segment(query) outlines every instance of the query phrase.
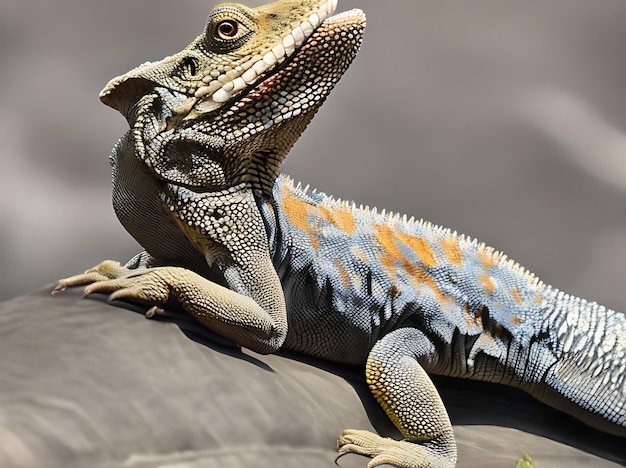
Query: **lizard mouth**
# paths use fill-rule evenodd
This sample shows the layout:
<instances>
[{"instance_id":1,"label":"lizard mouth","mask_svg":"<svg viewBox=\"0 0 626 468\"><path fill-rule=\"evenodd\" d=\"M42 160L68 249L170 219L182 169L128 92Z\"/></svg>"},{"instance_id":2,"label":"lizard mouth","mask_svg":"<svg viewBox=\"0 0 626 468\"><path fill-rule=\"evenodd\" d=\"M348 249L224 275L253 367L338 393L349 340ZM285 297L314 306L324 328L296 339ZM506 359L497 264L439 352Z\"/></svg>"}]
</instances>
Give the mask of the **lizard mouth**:
<instances>
[{"instance_id":1,"label":"lizard mouth","mask_svg":"<svg viewBox=\"0 0 626 468\"><path fill-rule=\"evenodd\" d=\"M282 161L326 97L345 71L360 48L366 21L364 13L357 9L334 15L323 21L291 56L253 83L247 86L215 108L207 103L210 97L198 98L152 82L134 83L134 92L140 94L130 107L123 110L133 131L136 156L152 169L161 180L200 192L217 190L243 182L251 182L264 189L271 188Z\"/></svg>"}]
</instances>

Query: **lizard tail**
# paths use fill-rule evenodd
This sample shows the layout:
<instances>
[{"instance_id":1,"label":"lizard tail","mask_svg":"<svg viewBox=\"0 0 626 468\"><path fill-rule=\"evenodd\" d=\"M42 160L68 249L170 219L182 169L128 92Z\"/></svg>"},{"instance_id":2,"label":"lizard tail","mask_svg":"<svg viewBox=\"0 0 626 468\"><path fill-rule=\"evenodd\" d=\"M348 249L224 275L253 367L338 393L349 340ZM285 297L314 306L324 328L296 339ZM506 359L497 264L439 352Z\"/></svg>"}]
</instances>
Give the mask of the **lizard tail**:
<instances>
[{"instance_id":1,"label":"lizard tail","mask_svg":"<svg viewBox=\"0 0 626 468\"><path fill-rule=\"evenodd\" d=\"M597 304L556 291L554 305L547 321L551 354L557 358L538 374L543 376L541 385L532 386L529 390L534 396L554 407L572 415L593 427L615 435L626 437L626 315L606 308Z\"/></svg>"}]
</instances>

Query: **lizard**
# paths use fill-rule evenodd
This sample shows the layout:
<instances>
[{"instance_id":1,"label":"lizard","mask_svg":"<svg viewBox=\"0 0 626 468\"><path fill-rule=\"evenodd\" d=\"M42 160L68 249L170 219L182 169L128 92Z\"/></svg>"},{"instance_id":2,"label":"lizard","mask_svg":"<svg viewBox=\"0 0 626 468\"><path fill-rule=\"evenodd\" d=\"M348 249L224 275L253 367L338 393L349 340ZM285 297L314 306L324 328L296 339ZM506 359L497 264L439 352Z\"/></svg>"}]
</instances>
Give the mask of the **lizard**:
<instances>
[{"instance_id":1,"label":"lizard","mask_svg":"<svg viewBox=\"0 0 626 468\"><path fill-rule=\"evenodd\" d=\"M219 4L211 11L204 32L185 49L158 62L148 62L109 82L100 95L102 102L125 115L130 128L113 149L113 205L120 222L145 250L124 265L108 260L82 274L60 280L53 292L85 284L84 294L107 293L110 300L127 300L145 305L149 318L175 303L209 329L258 353L271 353L283 348L338 362L362 366L371 392L404 437L398 441L357 429L346 429L337 441L339 455L351 452L371 457L368 467L388 464L399 467L455 466L458 453L449 417L429 373L512 385L602 431L626 438L626 319L624 314L567 294L546 284L505 255L473 239L425 221L367 208L301 186L280 172L280 164L359 51L367 22L364 13L357 9L333 15L338 0L281 0L255 9L236 4Z\"/></svg>"}]
</instances>

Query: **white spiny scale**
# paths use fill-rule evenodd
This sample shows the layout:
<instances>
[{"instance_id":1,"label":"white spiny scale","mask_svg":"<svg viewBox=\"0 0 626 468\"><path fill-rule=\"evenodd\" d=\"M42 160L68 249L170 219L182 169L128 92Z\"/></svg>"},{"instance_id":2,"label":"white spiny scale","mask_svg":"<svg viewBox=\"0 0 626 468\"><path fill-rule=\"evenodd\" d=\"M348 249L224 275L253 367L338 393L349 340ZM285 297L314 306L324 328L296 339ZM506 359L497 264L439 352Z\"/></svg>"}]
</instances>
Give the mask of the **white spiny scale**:
<instances>
[{"instance_id":1,"label":"white spiny scale","mask_svg":"<svg viewBox=\"0 0 626 468\"><path fill-rule=\"evenodd\" d=\"M286 54L285 48L282 42L281 40L281 42L277 44L273 47L272 52L276 59L279 63L283 60Z\"/></svg>"},{"instance_id":2,"label":"white spiny scale","mask_svg":"<svg viewBox=\"0 0 626 468\"><path fill-rule=\"evenodd\" d=\"M312 34L314 30L314 26L307 20L302 23L301 28L305 36L305 38L307 38Z\"/></svg>"},{"instance_id":3,"label":"white spiny scale","mask_svg":"<svg viewBox=\"0 0 626 468\"><path fill-rule=\"evenodd\" d=\"M315 13L313 13L308 19L308 21L311 25L313 28L317 28L319 25L321 23L319 14Z\"/></svg>"},{"instance_id":4,"label":"white spiny scale","mask_svg":"<svg viewBox=\"0 0 626 468\"><path fill-rule=\"evenodd\" d=\"M232 82L234 86L232 91L230 93L231 95L237 92L246 88L247 84L243 79L242 77L238 77Z\"/></svg>"},{"instance_id":5,"label":"white spiny scale","mask_svg":"<svg viewBox=\"0 0 626 468\"><path fill-rule=\"evenodd\" d=\"M272 51L266 53L263 57L263 62L264 62L270 67L277 63L277 58L274 52Z\"/></svg>"},{"instance_id":6,"label":"white spiny scale","mask_svg":"<svg viewBox=\"0 0 626 468\"><path fill-rule=\"evenodd\" d=\"M255 67L251 67L242 74L241 79L248 85L252 84L257 78L259 75L256 70ZM265 62L261 61L256 63L265 64ZM265 70L263 70L259 73L261 73Z\"/></svg>"},{"instance_id":7,"label":"white spiny scale","mask_svg":"<svg viewBox=\"0 0 626 468\"><path fill-rule=\"evenodd\" d=\"M259 76L266 71L269 67L269 66L262 58L256 62L255 63L252 67L252 69L256 72L257 76Z\"/></svg>"},{"instance_id":8,"label":"white spiny scale","mask_svg":"<svg viewBox=\"0 0 626 468\"><path fill-rule=\"evenodd\" d=\"M292 30L291 35L292 38L296 47L298 47L304 42L305 36L304 32L301 26L300 25L298 26Z\"/></svg>"},{"instance_id":9,"label":"white spiny scale","mask_svg":"<svg viewBox=\"0 0 626 468\"><path fill-rule=\"evenodd\" d=\"M227 101L230 99L230 95L223 89L218 89L212 96L213 101L217 102L218 103L222 103Z\"/></svg>"},{"instance_id":10,"label":"white spiny scale","mask_svg":"<svg viewBox=\"0 0 626 468\"><path fill-rule=\"evenodd\" d=\"M291 56L292 54L295 50L295 44L294 37L290 34L283 38L282 43L284 47L286 56Z\"/></svg>"}]
</instances>

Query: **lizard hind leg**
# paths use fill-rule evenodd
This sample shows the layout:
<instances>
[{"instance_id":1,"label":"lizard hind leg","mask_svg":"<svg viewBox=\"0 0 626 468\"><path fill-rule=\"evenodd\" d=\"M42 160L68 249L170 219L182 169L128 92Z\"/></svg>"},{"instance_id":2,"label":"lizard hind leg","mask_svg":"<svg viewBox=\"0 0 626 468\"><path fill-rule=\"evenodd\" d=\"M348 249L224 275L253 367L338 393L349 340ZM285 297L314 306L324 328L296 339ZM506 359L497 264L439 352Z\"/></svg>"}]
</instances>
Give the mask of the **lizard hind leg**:
<instances>
[{"instance_id":1,"label":"lizard hind leg","mask_svg":"<svg viewBox=\"0 0 626 468\"><path fill-rule=\"evenodd\" d=\"M387 464L401 468L434 467L454 467L456 463L457 453L452 427L443 403L432 382L417 359L434 353L434 347L423 333L414 328L401 328L383 337L372 349L367 360L366 373L367 381L374 396L406 440L399 441L379 436L368 431L347 429L338 440L338 449L341 454L351 452L373 457L367 468Z\"/></svg>"}]
</instances>

